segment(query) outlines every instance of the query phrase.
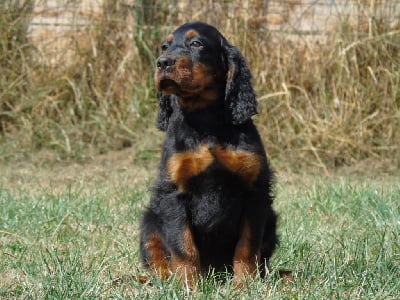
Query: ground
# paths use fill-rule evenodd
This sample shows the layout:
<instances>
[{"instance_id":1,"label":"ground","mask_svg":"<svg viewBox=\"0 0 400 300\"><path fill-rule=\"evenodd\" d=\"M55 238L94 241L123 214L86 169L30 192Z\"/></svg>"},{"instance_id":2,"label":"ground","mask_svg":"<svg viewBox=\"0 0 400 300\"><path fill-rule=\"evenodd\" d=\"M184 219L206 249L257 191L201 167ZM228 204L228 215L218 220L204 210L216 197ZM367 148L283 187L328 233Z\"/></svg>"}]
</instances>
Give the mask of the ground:
<instances>
[{"instance_id":1,"label":"ground","mask_svg":"<svg viewBox=\"0 0 400 300\"><path fill-rule=\"evenodd\" d=\"M21 188L33 193L45 190L50 187L52 191L64 191L68 185L74 185L84 183L87 188L97 187L106 185L110 187L128 186L132 187L148 181L156 175L156 162L140 163L135 163L136 152L129 148L118 151L112 151L106 154L97 155L87 159L83 162L71 161L59 161L55 155L50 152L44 151L38 153L28 160L16 162L9 162L0 164L1 173L0 178L0 186L7 189L19 189Z\"/></svg>"},{"instance_id":2,"label":"ground","mask_svg":"<svg viewBox=\"0 0 400 300\"><path fill-rule=\"evenodd\" d=\"M212 276L199 284L194 292L183 290L172 280L163 284L152 277L152 285L130 282L114 286L114 279L127 274L139 275L144 272L138 257L138 229L142 213L149 200L149 187L158 170L155 157L146 160L133 149L127 149L91 157L82 162L72 161L59 161L52 153L42 152L25 161L0 163L0 298L77 299L99 298L136 299L140 298L179 299L399 299L399 239L400 235L399 210L400 193L399 178L395 173L385 174L397 166L384 161L371 161L341 170L329 177L305 169L297 173L291 172L289 167L278 164L277 185L275 207L279 215L279 228L280 244L272 260L271 273L265 280L259 278L239 291L229 282L224 285ZM293 283L287 284L277 273L284 269L292 270ZM376 170L385 165L380 173Z\"/></svg>"},{"instance_id":3,"label":"ground","mask_svg":"<svg viewBox=\"0 0 400 300\"><path fill-rule=\"evenodd\" d=\"M146 183L149 184L156 175L157 169L157 159L143 160L138 159L138 153L132 148L125 149L92 156L80 162L72 160L68 161L59 160L56 154L48 151L40 151L24 161L0 162L0 187L8 189L23 189L28 190L32 193L49 188L53 191L64 191L67 185L85 183L85 187L91 188L100 186L115 187L132 187ZM271 163L277 171L278 181L289 189L297 189L300 185L311 184L317 180L339 177L350 177L364 181L365 179L386 182L396 182L400 175L400 167L398 162L386 159L375 159L371 158L327 173L321 170L305 168L301 171L293 172L287 163L276 163L272 158Z\"/></svg>"}]
</instances>

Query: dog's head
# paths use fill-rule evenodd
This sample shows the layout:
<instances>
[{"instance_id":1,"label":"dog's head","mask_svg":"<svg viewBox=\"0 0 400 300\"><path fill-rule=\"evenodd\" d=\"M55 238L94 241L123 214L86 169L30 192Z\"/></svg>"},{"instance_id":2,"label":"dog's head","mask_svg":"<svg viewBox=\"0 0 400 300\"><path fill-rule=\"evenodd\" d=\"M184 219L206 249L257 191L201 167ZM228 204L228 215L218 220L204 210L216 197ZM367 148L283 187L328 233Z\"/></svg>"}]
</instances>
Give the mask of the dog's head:
<instances>
[{"instance_id":1,"label":"dog's head","mask_svg":"<svg viewBox=\"0 0 400 300\"><path fill-rule=\"evenodd\" d=\"M155 83L160 103L160 110L158 118L158 127L162 130L166 130L169 118L172 112L171 103L171 97L177 97L178 102L183 109L191 111L199 110L222 103L225 109L227 121L235 125L243 123L257 113L257 105L254 92L251 83L251 74L242 55L238 49L230 45L217 29L207 24L198 22L184 24L166 37L161 46L162 54L156 61Z\"/></svg>"}]
</instances>

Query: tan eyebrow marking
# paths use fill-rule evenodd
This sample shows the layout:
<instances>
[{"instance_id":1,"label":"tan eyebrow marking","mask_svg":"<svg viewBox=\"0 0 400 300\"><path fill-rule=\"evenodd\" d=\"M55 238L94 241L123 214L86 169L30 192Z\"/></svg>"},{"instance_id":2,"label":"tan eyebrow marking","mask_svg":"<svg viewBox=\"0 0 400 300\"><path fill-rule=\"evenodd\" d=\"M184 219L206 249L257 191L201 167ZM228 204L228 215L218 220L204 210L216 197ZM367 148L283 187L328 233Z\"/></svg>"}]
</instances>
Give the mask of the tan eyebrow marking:
<instances>
[{"instance_id":1,"label":"tan eyebrow marking","mask_svg":"<svg viewBox=\"0 0 400 300\"><path fill-rule=\"evenodd\" d=\"M174 34L169 34L166 38L167 42L170 43L172 42L174 36L172 35Z\"/></svg>"},{"instance_id":2,"label":"tan eyebrow marking","mask_svg":"<svg viewBox=\"0 0 400 300\"><path fill-rule=\"evenodd\" d=\"M186 37L187 39L191 39L197 36L198 36L198 32L194 30L190 30L186 32Z\"/></svg>"}]
</instances>

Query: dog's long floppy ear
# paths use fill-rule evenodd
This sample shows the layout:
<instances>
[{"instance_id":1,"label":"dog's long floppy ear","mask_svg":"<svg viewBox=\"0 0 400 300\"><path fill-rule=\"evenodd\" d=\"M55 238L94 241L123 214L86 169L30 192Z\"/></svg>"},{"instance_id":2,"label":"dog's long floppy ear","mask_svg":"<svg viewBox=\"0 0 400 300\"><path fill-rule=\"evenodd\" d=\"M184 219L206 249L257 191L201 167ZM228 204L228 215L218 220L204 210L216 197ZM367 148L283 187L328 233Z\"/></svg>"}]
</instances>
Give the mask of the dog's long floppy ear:
<instances>
[{"instance_id":1,"label":"dog's long floppy ear","mask_svg":"<svg viewBox=\"0 0 400 300\"><path fill-rule=\"evenodd\" d=\"M257 114L257 103L255 93L251 84L251 74L244 58L238 49L230 45L224 40L222 44L224 54L227 67L225 98L226 115L230 122L235 125L242 124L254 115Z\"/></svg>"},{"instance_id":2,"label":"dog's long floppy ear","mask_svg":"<svg viewBox=\"0 0 400 300\"><path fill-rule=\"evenodd\" d=\"M159 103L159 110L157 118L157 126L159 130L165 131L167 130L170 117L172 113L171 97L173 97L169 95L167 96L162 95L162 93L158 92L157 95Z\"/></svg>"}]
</instances>

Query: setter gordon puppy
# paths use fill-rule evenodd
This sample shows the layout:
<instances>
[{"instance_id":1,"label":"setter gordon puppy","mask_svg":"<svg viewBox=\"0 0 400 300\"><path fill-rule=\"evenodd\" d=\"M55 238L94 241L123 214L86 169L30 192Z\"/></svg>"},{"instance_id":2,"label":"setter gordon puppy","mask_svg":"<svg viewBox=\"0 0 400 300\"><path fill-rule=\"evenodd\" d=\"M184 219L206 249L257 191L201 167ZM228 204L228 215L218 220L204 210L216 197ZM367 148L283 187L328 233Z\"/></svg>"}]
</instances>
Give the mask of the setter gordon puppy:
<instances>
[{"instance_id":1,"label":"setter gordon puppy","mask_svg":"<svg viewBox=\"0 0 400 300\"><path fill-rule=\"evenodd\" d=\"M270 167L260 137L251 117L257 113L257 101L250 81L251 75L244 59L238 49L230 45L217 29L205 23L195 22L185 24L166 37L161 46L162 52L156 63L155 81L160 107L157 124L159 129L166 131L158 177L154 185L150 204L144 214L141 225L140 248L141 257L146 266L155 270L162 279L173 273L192 286L198 276L211 270L233 272L235 284L242 284L248 276L255 276L257 268L261 275L265 275L268 262L277 244L276 225L277 217L272 207L273 197L273 173Z\"/></svg>"}]
</instances>

